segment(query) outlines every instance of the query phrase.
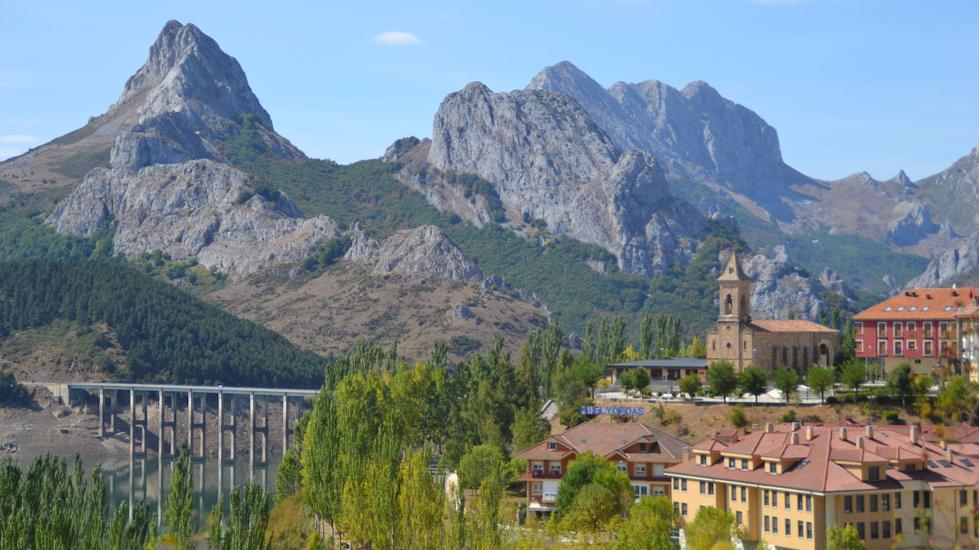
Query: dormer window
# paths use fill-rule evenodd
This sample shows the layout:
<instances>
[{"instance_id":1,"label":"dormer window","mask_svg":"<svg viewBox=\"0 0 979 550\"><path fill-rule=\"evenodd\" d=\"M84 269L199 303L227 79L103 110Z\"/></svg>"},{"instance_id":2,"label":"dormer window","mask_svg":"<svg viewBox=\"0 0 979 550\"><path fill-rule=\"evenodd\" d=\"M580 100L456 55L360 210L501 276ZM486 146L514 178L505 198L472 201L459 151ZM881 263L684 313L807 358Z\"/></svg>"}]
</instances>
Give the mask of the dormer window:
<instances>
[{"instance_id":1,"label":"dormer window","mask_svg":"<svg viewBox=\"0 0 979 550\"><path fill-rule=\"evenodd\" d=\"M700 465L705 466L709 465L708 464L707 455L699 455L699 459Z\"/></svg>"},{"instance_id":2,"label":"dormer window","mask_svg":"<svg viewBox=\"0 0 979 550\"><path fill-rule=\"evenodd\" d=\"M868 468L868 480L873 481L880 481L880 466L872 466Z\"/></svg>"},{"instance_id":3,"label":"dormer window","mask_svg":"<svg viewBox=\"0 0 979 550\"><path fill-rule=\"evenodd\" d=\"M556 442L550 441L549 441L547 445L548 450L551 451L555 451L557 450L557 446Z\"/></svg>"},{"instance_id":4,"label":"dormer window","mask_svg":"<svg viewBox=\"0 0 979 550\"><path fill-rule=\"evenodd\" d=\"M771 462L768 464L769 468L769 473L773 474L777 473L777 463L775 462Z\"/></svg>"},{"instance_id":5,"label":"dormer window","mask_svg":"<svg viewBox=\"0 0 979 550\"><path fill-rule=\"evenodd\" d=\"M643 442L640 442L638 446L639 447L639 451L640 453L644 453L647 452L647 444Z\"/></svg>"},{"instance_id":6,"label":"dormer window","mask_svg":"<svg viewBox=\"0 0 979 550\"><path fill-rule=\"evenodd\" d=\"M736 469L736 459L732 458L728 458L728 468L731 469Z\"/></svg>"},{"instance_id":7,"label":"dormer window","mask_svg":"<svg viewBox=\"0 0 979 550\"><path fill-rule=\"evenodd\" d=\"M750 467L749 466L749 460L747 459L742 459L741 462L741 469L745 471L749 471Z\"/></svg>"}]
</instances>

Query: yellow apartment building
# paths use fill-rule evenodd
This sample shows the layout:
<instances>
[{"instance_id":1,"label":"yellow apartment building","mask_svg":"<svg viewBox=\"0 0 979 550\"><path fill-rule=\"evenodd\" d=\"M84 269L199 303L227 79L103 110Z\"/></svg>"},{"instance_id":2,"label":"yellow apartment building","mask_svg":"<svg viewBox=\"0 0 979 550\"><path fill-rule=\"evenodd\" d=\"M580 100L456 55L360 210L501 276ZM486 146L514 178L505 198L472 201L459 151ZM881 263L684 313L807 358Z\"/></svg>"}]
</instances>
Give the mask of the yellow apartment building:
<instances>
[{"instance_id":1,"label":"yellow apartment building","mask_svg":"<svg viewBox=\"0 0 979 550\"><path fill-rule=\"evenodd\" d=\"M972 443L957 445L924 440L917 426L801 426L797 424L767 425L764 431L742 436L715 437L694 446L685 461L666 470L671 482L671 498L682 521L691 521L701 507L710 506L731 512L744 533L744 541L752 543L762 540L781 549L820 550L827 548L827 530L832 525L853 524L871 550L898 548L979 548L979 523L976 518L979 446Z\"/></svg>"}]
</instances>

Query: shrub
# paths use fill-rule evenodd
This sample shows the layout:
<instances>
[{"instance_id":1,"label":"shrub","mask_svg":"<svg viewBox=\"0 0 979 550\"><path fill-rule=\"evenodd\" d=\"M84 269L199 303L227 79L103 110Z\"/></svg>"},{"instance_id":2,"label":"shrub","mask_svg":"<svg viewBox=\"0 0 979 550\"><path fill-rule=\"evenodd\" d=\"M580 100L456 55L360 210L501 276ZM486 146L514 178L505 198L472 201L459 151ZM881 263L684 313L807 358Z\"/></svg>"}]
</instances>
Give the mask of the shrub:
<instances>
[{"instance_id":1,"label":"shrub","mask_svg":"<svg viewBox=\"0 0 979 550\"><path fill-rule=\"evenodd\" d=\"M0 404L4 404L16 406L23 406L30 402L30 395L26 388L16 380L12 373L0 372Z\"/></svg>"},{"instance_id":2,"label":"shrub","mask_svg":"<svg viewBox=\"0 0 979 550\"><path fill-rule=\"evenodd\" d=\"M892 410L888 410L883 413L883 417L884 421L890 424L897 424L900 420L900 416L898 411Z\"/></svg>"},{"instance_id":3,"label":"shrub","mask_svg":"<svg viewBox=\"0 0 979 550\"><path fill-rule=\"evenodd\" d=\"M783 414L781 418L781 422L788 423L795 422L797 419L797 415L795 409L791 409Z\"/></svg>"},{"instance_id":4,"label":"shrub","mask_svg":"<svg viewBox=\"0 0 979 550\"><path fill-rule=\"evenodd\" d=\"M743 407L736 406L731 409L728 416L732 426L739 429L746 427L749 423L744 411Z\"/></svg>"}]
</instances>

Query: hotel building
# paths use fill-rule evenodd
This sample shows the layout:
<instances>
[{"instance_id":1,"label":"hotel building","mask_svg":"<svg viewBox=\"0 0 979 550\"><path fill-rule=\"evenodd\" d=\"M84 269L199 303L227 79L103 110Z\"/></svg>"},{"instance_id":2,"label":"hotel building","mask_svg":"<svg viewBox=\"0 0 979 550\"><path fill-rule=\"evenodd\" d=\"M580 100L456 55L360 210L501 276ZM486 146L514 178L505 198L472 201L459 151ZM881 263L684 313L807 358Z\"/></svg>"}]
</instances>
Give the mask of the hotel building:
<instances>
[{"instance_id":1,"label":"hotel building","mask_svg":"<svg viewBox=\"0 0 979 550\"><path fill-rule=\"evenodd\" d=\"M858 427L786 424L775 427L769 424L763 431L728 439L711 438L693 447L689 458L665 471L671 481L673 506L683 521L692 521L699 509L708 506L732 512L748 543L762 540L781 549L820 550L827 548L827 530L832 525L853 524L870 550L925 547L974 548L979 541L979 524L976 519L979 445L950 445L930 442L921 437L917 426Z\"/></svg>"},{"instance_id":2,"label":"hotel building","mask_svg":"<svg viewBox=\"0 0 979 550\"><path fill-rule=\"evenodd\" d=\"M528 510L540 514L549 513L554 510L561 478L565 475L571 462L580 454L590 451L607 459L628 475L636 498L648 495L669 495L669 482L664 473L666 468L679 463L690 445L661 431L639 422L615 423L592 421L571 428L563 433L551 436L537 444L516 454L519 458L527 461L527 469L519 478L527 483Z\"/></svg>"}]
</instances>

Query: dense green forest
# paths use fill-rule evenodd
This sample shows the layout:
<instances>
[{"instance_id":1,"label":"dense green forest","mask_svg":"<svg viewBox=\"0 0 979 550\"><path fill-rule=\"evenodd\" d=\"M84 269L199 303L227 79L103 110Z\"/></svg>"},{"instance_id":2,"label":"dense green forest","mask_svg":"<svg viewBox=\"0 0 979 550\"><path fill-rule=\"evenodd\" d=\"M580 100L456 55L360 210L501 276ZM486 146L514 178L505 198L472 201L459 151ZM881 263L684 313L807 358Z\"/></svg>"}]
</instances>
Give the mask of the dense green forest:
<instances>
[{"instance_id":1,"label":"dense green forest","mask_svg":"<svg viewBox=\"0 0 979 550\"><path fill-rule=\"evenodd\" d=\"M451 214L439 212L419 194L396 181L391 174L395 166L371 159L344 166L327 160L282 161L265 154L262 144L247 131L225 145L228 157L238 166L253 175L255 189L269 188L280 189L289 195L307 215L326 214L345 227L359 221L371 236L383 237L397 230L428 224L436 225L452 238L464 253L476 260L485 271L504 277L516 287L536 293L553 313L554 320L571 330L582 331L587 317L624 314L637 318L643 312L670 313L682 316L686 327L697 333L705 330L713 318L716 284L708 272L717 267L717 252L721 247L742 245L736 236L720 227L690 266L676 268L660 276L649 278L618 273L614 256L602 248L567 238L547 235L527 240L495 222L479 229ZM450 175L468 190L483 189L476 180ZM593 260L607 266L603 275L588 267L584 260Z\"/></svg>"},{"instance_id":2,"label":"dense green forest","mask_svg":"<svg viewBox=\"0 0 979 550\"><path fill-rule=\"evenodd\" d=\"M0 330L5 332L41 327L60 319L90 323L102 322L112 328L125 352L129 376L134 380L245 385L315 387L320 384L326 360L312 353L299 350L283 337L251 322L237 318L170 285L150 278L120 262L25 260L0 263Z\"/></svg>"}]
</instances>

